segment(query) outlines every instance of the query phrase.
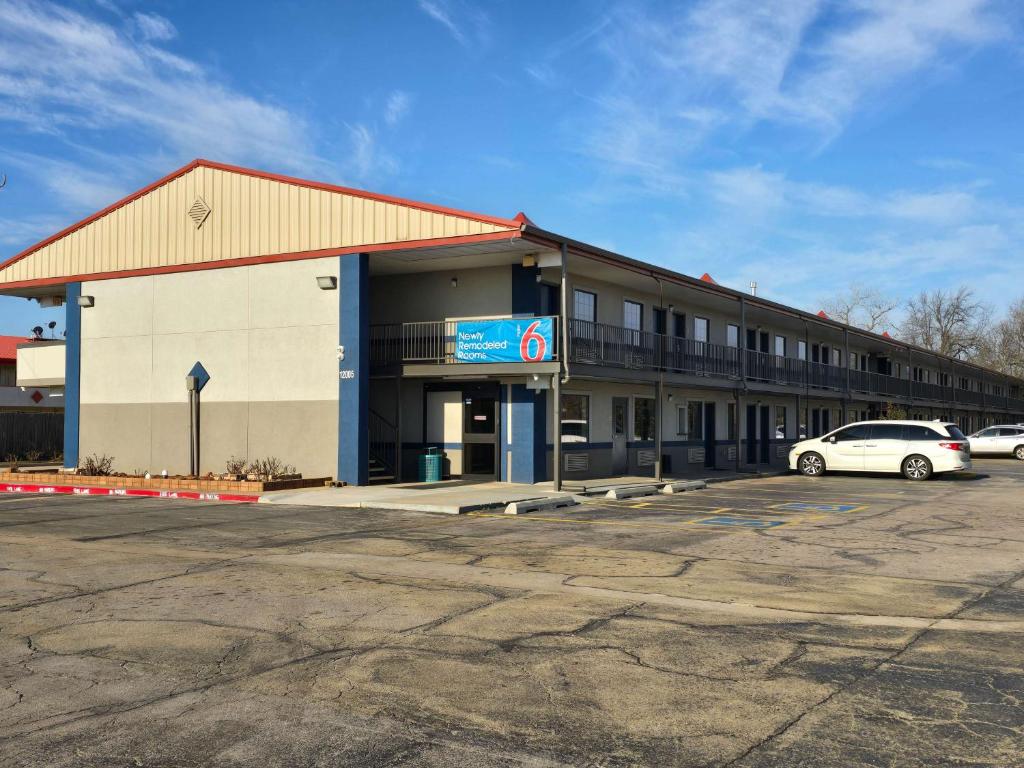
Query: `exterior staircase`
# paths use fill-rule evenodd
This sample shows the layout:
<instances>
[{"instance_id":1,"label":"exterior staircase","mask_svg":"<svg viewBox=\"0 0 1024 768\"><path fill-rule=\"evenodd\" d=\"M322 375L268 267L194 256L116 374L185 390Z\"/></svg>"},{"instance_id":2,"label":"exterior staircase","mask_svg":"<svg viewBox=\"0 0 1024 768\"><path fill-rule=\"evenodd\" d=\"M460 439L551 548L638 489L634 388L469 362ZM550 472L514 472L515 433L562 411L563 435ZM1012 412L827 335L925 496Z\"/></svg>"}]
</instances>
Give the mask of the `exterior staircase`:
<instances>
[{"instance_id":1,"label":"exterior staircase","mask_svg":"<svg viewBox=\"0 0 1024 768\"><path fill-rule=\"evenodd\" d=\"M369 410L369 484L383 484L395 482L399 475L398 466L400 457L397 427L387 419L372 409Z\"/></svg>"}]
</instances>

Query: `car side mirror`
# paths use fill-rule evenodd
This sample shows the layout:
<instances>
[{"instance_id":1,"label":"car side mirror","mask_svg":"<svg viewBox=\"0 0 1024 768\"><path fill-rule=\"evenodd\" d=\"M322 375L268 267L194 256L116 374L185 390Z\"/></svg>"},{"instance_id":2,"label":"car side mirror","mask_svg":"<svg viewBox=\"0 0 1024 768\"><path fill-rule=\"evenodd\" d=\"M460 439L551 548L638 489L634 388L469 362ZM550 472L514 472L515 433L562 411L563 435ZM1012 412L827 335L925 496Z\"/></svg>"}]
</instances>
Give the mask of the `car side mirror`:
<instances>
[{"instance_id":1,"label":"car side mirror","mask_svg":"<svg viewBox=\"0 0 1024 768\"><path fill-rule=\"evenodd\" d=\"M823 438L823 442L827 442L833 444L837 443L836 442L836 437L834 436L829 436L831 437Z\"/></svg>"}]
</instances>

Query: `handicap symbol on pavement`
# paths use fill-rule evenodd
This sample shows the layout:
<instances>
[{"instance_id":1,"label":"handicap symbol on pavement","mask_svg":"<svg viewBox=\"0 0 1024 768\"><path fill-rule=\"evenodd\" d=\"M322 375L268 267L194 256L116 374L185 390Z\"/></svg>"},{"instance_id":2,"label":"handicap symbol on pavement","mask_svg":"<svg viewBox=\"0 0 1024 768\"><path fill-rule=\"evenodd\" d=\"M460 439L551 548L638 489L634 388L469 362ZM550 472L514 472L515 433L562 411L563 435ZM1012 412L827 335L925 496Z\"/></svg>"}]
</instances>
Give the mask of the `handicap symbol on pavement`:
<instances>
[{"instance_id":1,"label":"handicap symbol on pavement","mask_svg":"<svg viewBox=\"0 0 1024 768\"><path fill-rule=\"evenodd\" d=\"M856 510L863 509L863 505L838 503L816 503L792 502L772 506L772 509L784 511L803 512L834 513L848 512Z\"/></svg>"},{"instance_id":2,"label":"handicap symbol on pavement","mask_svg":"<svg viewBox=\"0 0 1024 768\"><path fill-rule=\"evenodd\" d=\"M770 528L783 525L787 522L783 520L773 520L750 518L743 518L727 516L717 516L694 521L694 524L702 525L731 526L747 528Z\"/></svg>"}]
</instances>

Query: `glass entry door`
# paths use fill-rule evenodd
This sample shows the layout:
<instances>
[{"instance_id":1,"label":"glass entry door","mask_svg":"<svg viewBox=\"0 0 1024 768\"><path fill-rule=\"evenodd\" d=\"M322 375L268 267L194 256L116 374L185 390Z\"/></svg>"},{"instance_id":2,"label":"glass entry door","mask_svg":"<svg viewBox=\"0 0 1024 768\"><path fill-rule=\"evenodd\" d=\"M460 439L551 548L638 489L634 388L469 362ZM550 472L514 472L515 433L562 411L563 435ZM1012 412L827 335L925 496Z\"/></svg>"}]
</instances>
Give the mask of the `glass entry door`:
<instances>
[{"instance_id":1,"label":"glass entry door","mask_svg":"<svg viewBox=\"0 0 1024 768\"><path fill-rule=\"evenodd\" d=\"M485 476L495 480L497 475L499 418L499 400L495 388L475 388L463 390L463 475Z\"/></svg>"}]
</instances>

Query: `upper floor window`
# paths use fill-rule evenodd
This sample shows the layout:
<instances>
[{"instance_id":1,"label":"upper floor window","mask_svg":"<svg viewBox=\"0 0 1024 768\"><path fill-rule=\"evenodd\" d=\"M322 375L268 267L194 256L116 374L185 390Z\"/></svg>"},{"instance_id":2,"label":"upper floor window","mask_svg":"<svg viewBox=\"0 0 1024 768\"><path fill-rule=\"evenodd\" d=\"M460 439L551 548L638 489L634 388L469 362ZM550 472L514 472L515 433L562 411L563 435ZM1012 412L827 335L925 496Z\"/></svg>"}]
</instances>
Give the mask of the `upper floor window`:
<instances>
[{"instance_id":1,"label":"upper floor window","mask_svg":"<svg viewBox=\"0 0 1024 768\"><path fill-rule=\"evenodd\" d=\"M776 335L774 339L775 349L775 356L786 357L786 338L781 335Z\"/></svg>"},{"instance_id":2,"label":"upper floor window","mask_svg":"<svg viewBox=\"0 0 1024 768\"><path fill-rule=\"evenodd\" d=\"M575 319L590 322L596 322L596 294L591 292L579 289L574 289L574 305L573 307Z\"/></svg>"},{"instance_id":3,"label":"upper floor window","mask_svg":"<svg viewBox=\"0 0 1024 768\"><path fill-rule=\"evenodd\" d=\"M734 324L727 324L727 345L730 347L739 347L739 326Z\"/></svg>"},{"instance_id":4,"label":"upper floor window","mask_svg":"<svg viewBox=\"0 0 1024 768\"><path fill-rule=\"evenodd\" d=\"M698 342L707 342L709 339L709 322L708 318L694 317L694 340Z\"/></svg>"},{"instance_id":5,"label":"upper floor window","mask_svg":"<svg viewBox=\"0 0 1024 768\"><path fill-rule=\"evenodd\" d=\"M625 328L638 331L643 329L643 304L629 300L624 300L623 323Z\"/></svg>"},{"instance_id":6,"label":"upper floor window","mask_svg":"<svg viewBox=\"0 0 1024 768\"><path fill-rule=\"evenodd\" d=\"M807 359L807 342L804 340L798 340L797 357L798 359L806 361Z\"/></svg>"},{"instance_id":7,"label":"upper floor window","mask_svg":"<svg viewBox=\"0 0 1024 768\"><path fill-rule=\"evenodd\" d=\"M660 308L653 308L653 317L654 325L653 329L656 334L661 334L663 335L667 333L667 310Z\"/></svg>"}]
</instances>

